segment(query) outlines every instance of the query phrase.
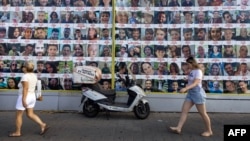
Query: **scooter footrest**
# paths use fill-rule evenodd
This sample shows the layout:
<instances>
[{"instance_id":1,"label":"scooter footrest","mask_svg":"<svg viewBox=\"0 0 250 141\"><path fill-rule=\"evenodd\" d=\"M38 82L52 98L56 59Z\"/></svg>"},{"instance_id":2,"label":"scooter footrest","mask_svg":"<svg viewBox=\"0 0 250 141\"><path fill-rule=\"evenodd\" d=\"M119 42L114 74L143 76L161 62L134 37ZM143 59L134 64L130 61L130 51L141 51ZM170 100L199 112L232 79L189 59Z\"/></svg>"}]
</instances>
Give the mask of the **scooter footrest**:
<instances>
[{"instance_id":1,"label":"scooter footrest","mask_svg":"<svg viewBox=\"0 0 250 141\"><path fill-rule=\"evenodd\" d=\"M107 105L113 105L114 103L115 102L106 101L103 101L99 102L99 103Z\"/></svg>"}]
</instances>

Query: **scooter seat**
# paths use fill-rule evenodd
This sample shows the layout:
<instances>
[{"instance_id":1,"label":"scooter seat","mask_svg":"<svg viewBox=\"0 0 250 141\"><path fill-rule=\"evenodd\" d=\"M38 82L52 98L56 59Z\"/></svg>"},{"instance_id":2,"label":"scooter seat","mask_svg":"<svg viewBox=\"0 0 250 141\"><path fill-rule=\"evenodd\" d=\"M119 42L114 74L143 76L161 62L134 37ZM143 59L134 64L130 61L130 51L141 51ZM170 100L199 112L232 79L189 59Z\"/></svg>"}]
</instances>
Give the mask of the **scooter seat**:
<instances>
[{"instance_id":1,"label":"scooter seat","mask_svg":"<svg viewBox=\"0 0 250 141\"><path fill-rule=\"evenodd\" d=\"M91 87L92 89L100 93L101 93L106 96L112 96L116 94L114 89L107 90L102 88L102 87L98 82L97 84L93 84Z\"/></svg>"},{"instance_id":2,"label":"scooter seat","mask_svg":"<svg viewBox=\"0 0 250 141\"><path fill-rule=\"evenodd\" d=\"M84 84L81 86L85 87L89 87L89 88L102 94L107 97L108 102L112 104L113 104L116 96L116 93L114 89L110 89L110 90L103 89L103 87L98 83L94 84Z\"/></svg>"}]
</instances>

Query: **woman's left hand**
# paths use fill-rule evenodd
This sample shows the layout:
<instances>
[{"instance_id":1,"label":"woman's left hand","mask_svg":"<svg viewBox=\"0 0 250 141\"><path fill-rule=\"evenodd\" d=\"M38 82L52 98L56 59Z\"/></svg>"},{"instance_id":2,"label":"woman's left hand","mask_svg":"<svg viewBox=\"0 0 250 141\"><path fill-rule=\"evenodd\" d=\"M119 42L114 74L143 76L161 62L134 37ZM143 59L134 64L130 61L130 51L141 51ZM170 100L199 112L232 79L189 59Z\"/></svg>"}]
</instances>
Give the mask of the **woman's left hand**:
<instances>
[{"instance_id":1,"label":"woman's left hand","mask_svg":"<svg viewBox=\"0 0 250 141\"><path fill-rule=\"evenodd\" d=\"M188 90L186 88L182 88L180 91L180 93L184 93Z\"/></svg>"},{"instance_id":2,"label":"woman's left hand","mask_svg":"<svg viewBox=\"0 0 250 141\"><path fill-rule=\"evenodd\" d=\"M23 107L27 108L27 104L25 100L22 101Z\"/></svg>"}]
</instances>

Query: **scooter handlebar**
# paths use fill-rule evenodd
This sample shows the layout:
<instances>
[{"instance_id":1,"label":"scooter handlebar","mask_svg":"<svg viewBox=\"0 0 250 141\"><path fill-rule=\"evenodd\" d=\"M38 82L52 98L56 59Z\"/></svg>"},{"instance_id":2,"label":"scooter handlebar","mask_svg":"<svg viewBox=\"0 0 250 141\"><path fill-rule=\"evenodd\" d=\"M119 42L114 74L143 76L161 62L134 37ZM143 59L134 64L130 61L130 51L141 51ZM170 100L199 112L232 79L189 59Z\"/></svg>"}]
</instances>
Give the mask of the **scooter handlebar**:
<instances>
[{"instance_id":1,"label":"scooter handlebar","mask_svg":"<svg viewBox=\"0 0 250 141\"><path fill-rule=\"evenodd\" d=\"M120 82L121 80L125 85L127 88L130 84L130 80L128 74L125 76L125 79L121 77L121 75L117 73L116 76L117 74L118 80L116 80Z\"/></svg>"}]
</instances>

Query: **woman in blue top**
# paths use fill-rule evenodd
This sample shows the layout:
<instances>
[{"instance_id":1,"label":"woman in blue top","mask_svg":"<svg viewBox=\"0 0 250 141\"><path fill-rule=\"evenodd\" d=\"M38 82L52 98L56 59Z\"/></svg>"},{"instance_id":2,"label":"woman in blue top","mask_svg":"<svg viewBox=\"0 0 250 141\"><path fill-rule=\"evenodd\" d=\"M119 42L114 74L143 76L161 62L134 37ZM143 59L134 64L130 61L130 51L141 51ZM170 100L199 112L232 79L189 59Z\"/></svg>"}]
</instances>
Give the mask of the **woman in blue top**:
<instances>
[{"instance_id":1,"label":"woman in blue top","mask_svg":"<svg viewBox=\"0 0 250 141\"><path fill-rule=\"evenodd\" d=\"M206 94L202 87L202 81L203 75L202 71L199 67L198 63L196 61L193 57L189 57L186 61L191 69L191 71L189 74L188 79L188 83L185 88L183 88L179 91L182 93L187 92L187 95L184 102L182 107L182 111L180 119L177 126L175 127L171 127L169 128L171 132L178 134L180 134L183 126L187 118L188 113L191 108L195 105L199 113L204 121L205 125L205 130L201 135L205 137L207 137L212 136L213 132L212 132L210 119L206 111L205 101L206 95Z\"/></svg>"}]
</instances>

